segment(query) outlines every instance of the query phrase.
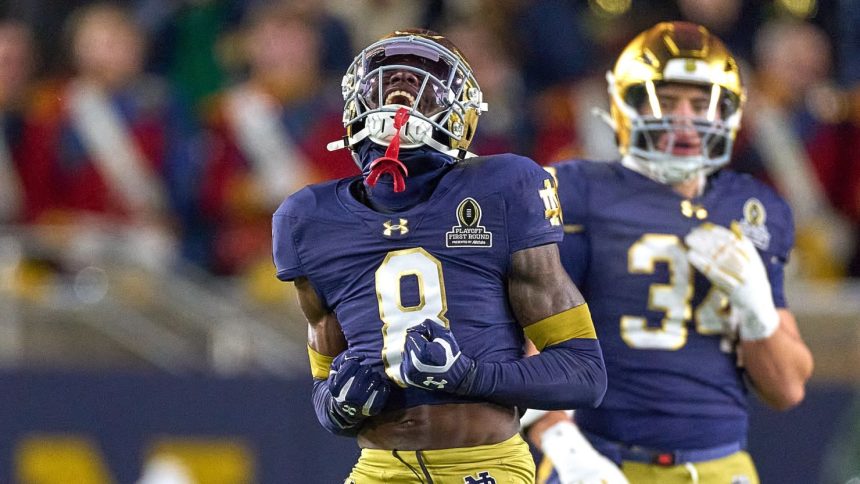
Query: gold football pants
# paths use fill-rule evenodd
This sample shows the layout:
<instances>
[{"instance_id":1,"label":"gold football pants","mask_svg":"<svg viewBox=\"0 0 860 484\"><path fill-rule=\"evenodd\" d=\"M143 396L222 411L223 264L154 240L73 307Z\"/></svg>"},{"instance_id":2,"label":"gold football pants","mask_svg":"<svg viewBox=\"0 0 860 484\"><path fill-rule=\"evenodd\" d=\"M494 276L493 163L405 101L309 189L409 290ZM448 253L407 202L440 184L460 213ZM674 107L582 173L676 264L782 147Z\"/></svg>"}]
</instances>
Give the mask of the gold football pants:
<instances>
[{"instance_id":1,"label":"gold football pants","mask_svg":"<svg viewBox=\"0 0 860 484\"><path fill-rule=\"evenodd\" d=\"M706 461L669 466L663 466L638 462L624 461L621 469L631 484L713 484L720 483L759 484L759 479L755 467L749 454L744 451L740 451L722 458Z\"/></svg>"},{"instance_id":2,"label":"gold football pants","mask_svg":"<svg viewBox=\"0 0 860 484\"><path fill-rule=\"evenodd\" d=\"M470 447L419 451L401 451L370 449L363 449L358 461L344 484L412 484L416 483L451 484L533 484L535 480L535 465L527 445L518 434L505 441L495 444Z\"/></svg>"}]
</instances>

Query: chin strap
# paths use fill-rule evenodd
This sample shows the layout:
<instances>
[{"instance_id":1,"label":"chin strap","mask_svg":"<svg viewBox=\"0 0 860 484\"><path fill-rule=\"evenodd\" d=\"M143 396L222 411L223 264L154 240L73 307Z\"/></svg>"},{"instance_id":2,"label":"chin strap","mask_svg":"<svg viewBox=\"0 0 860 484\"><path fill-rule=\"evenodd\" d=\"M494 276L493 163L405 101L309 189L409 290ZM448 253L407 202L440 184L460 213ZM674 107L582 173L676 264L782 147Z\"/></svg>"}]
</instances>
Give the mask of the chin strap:
<instances>
[{"instance_id":1,"label":"chin strap","mask_svg":"<svg viewBox=\"0 0 860 484\"><path fill-rule=\"evenodd\" d=\"M392 175L394 192L397 193L405 191L405 181L404 177L408 175L408 171L405 165L398 159L400 147L400 132L402 128L406 123L410 115L409 109L402 107L397 110L393 120L393 126L396 131L383 157L378 158L370 164L370 171L366 179L366 183L371 187L375 186L380 176L384 174Z\"/></svg>"}]
</instances>

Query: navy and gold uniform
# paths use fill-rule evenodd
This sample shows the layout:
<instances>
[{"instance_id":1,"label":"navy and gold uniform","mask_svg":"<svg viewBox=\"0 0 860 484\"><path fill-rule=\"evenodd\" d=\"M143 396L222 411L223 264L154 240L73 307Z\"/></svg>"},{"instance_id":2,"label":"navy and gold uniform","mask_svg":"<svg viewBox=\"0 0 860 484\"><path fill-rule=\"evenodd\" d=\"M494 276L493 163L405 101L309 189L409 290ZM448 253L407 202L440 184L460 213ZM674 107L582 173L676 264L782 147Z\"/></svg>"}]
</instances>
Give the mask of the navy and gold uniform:
<instances>
[{"instance_id":1,"label":"navy and gold uniform","mask_svg":"<svg viewBox=\"0 0 860 484\"><path fill-rule=\"evenodd\" d=\"M613 442L666 453L662 464L671 464L683 450L714 449L714 459L744 447L748 416L743 371L733 343L728 339L727 300L687 262L684 238L694 227L706 222L729 227L734 220L757 247L768 271L775 306L786 307L783 289L783 268L793 242L794 229L789 206L769 188L749 177L724 170L709 177L703 196L688 201L666 184L659 183L617 163L571 161L549 168L556 175L567 237L561 246L563 263L589 302L597 332L604 350L609 386L601 407L576 411L576 421L595 447L619 462Z\"/></svg>"},{"instance_id":2,"label":"navy and gold uniform","mask_svg":"<svg viewBox=\"0 0 860 484\"><path fill-rule=\"evenodd\" d=\"M273 216L274 254L278 278L284 281L306 276L326 305L336 314L351 350L385 373L396 383L385 410L428 404L471 401L468 397L407 387L398 373L407 329L428 319L451 328L463 354L482 361L509 361L522 357L523 333L507 301L506 279L513 252L560 241L563 235L555 188L551 176L529 159L508 154L470 159L451 166L427 201L395 215L376 212L357 199L354 190L361 177L351 178L310 186L287 199Z\"/></svg>"}]
</instances>

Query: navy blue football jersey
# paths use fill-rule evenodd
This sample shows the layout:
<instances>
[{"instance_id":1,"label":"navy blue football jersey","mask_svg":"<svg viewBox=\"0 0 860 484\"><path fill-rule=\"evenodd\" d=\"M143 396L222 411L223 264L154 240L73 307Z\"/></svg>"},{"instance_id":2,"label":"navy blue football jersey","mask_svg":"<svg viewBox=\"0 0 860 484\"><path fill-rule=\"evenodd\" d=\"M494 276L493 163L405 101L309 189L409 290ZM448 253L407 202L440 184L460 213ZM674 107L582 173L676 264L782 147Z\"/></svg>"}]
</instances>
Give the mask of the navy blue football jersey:
<instances>
[{"instance_id":1,"label":"navy blue football jersey","mask_svg":"<svg viewBox=\"0 0 860 484\"><path fill-rule=\"evenodd\" d=\"M748 176L724 170L710 177L704 195L688 201L671 189L617 163L575 161L559 164L549 169L557 178L566 235L561 247L563 263L587 299L604 354L608 377L608 390L600 408L577 410L576 419L581 428L608 439L658 449L696 449L744 441L747 427L746 390L734 346L725 337L728 300L688 263L683 238L695 227L707 221L727 227L737 220L745 234L753 240L767 268L776 307L784 307L783 268L793 243L794 229L789 206L769 188Z\"/></svg>"},{"instance_id":2,"label":"navy blue football jersey","mask_svg":"<svg viewBox=\"0 0 860 484\"><path fill-rule=\"evenodd\" d=\"M451 329L464 354L482 361L506 361L522 357L523 333L507 302L507 277L513 252L562 240L563 234L557 195L552 177L531 160L510 154L470 159L456 164L440 181L430 198L412 209L392 214L378 213L357 200L350 187L362 182L360 176L307 187L286 200L273 216L273 246L278 278L285 281L306 276L328 308L335 313L350 347L396 382L387 409L469 400L455 395L406 387L399 373L406 330L428 319Z\"/></svg>"}]
</instances>

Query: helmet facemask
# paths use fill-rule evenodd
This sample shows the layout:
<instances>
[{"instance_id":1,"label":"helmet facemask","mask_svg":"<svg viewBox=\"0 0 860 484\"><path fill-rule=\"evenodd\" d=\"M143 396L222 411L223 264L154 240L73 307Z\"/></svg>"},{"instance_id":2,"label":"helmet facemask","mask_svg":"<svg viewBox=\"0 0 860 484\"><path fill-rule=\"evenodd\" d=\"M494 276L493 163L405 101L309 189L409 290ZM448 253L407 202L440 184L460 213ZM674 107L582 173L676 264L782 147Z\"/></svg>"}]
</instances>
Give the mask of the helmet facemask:
<instances>
[{"instance_id":1,"label":"helmet facemask","mask_svg":"<svg viewBox=\"0 0 860 484\"><path fill-rule=\"evenodd\" d=\"M680 83L701 91L695 103L703 104L699 110L680 115L672 113L672 98L661 99L662 83L656 84L649 80L639 86L631 86L624 97L623 104L629 123L629 143L624 163L635 165L635 169L658 182L671 184L678 183L697 176L706 176L728 163L740 118L738 97L714 83L709 85Z\"/></svg>"},{"instance_id":2,"label":"helmet facemask","mask_svg":"<svg viewBox=\"0 0 860 484\"><path fill-rule=\"evenodd\" d=\"M393 125L394 114L401 108L409 109L409 119L399 133L401 147L406 149L427 146L456 158L463 158L472 139L480 112L486 110L479 87L469 66L461 56L430 37L422 35L407 35L399 33L374 43L357 56L343 78L342 89L345 102L344 119L347 135L343 142L329 144L329 150L346 146L353 147L365 139L382 146L388 146L397 132Z\"/></svg>"}]
</instances>

